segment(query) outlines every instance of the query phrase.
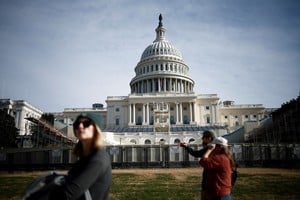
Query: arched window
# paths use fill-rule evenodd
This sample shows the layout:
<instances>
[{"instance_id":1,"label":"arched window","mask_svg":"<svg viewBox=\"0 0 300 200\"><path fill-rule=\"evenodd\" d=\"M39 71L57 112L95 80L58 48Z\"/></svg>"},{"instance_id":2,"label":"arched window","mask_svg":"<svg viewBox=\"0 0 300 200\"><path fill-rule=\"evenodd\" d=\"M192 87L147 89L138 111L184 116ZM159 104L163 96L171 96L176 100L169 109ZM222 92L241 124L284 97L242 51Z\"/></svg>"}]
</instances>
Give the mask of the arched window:
<instances>
[{"instance_id":1,"label":"arched window","mask_svg":"<svg viewBox=\"0 0 300 200\"><path fill-rule=\"evenodd\" d=\"M136 140L132 139L131 138L130 143L137 144Z\"/></svg>"},{"instance_id":2,"label":"arched window","mask_svg":"<svg viewBox=\"0 0 300 200\"><path fill-rule=\"evenodd\" d=\"M160 139L159 144L161 145L165 144L165 139Z\"/></svg>"},{"instance_id":3,"label":"arched window","mask_svg":"<svg viewBox=\"0 0 300 200\"><path fill-rule=\"evenodd\" d=\"M206 115L206 123L209 124L211 123L210 116L208 115Z\"/></svg>"},{"instance_id":4,"label":"arched window","mask_svg":"<svg viewBox=\"0 0 300 200\"><path fill-rule=\"evenodd\" d=\"M151 144L151 140L147 139L145 140L145 144Z\"/></svg>"},{"instance_id":5,"label":"arched window","mask_svg":"<svg viewBox=\"0 0 300 200\"><path fill-rule=\"evenodd\" d=\"M192 137L190 140L189 138L189 143L191 143L195 141L194 137L193 139Z\"/></svg>"},{"instance_id":6,"label":"arched window","mask_svg":"<svg viewBox=\"0 0 300 200\"><path fill-rule=\"evenodd\" d=\"M178 138L174 140L174 144L179 144L180 142L180 138L179 140Z\"/></svg>"}]
</instances>

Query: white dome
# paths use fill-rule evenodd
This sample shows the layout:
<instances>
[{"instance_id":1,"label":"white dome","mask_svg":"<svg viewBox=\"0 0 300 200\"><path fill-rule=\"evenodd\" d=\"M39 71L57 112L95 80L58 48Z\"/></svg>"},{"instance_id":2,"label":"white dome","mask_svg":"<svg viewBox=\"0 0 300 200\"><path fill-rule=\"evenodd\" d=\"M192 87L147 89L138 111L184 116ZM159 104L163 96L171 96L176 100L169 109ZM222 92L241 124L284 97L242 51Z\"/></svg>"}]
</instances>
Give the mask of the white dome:
<instances>
[{"instance_id":1,"label":"white dome","mask_svg":"<svg viewBox=\"0 0 300 200\"><path fill-rule=\"evenodd\" d=\"M174 56L181 60L183 60L180 52L177 48L167 41L163 40L156 42L154 42L147 47L142 54L141 59L141 61L153 56L160 56L158 55L165 56Z\"/></svg>"},{"instance_id":2,"label":"white dome","mask_svg":"<svg viewBox=\"0 0 300 200\"><path fill-rule=\"evenodd\" d=\"M159 19L159 26L155 29L156 33L156 38L153 43L147 46L143 52L140 60L135 68L135 77L131 80L130 85L132 94L136 94L151 93L151 94L174 93L193 94L194 81L190 78L188 74L189 68L184 62L180 51L174 46L165 39L165 32L166 30L163 26L162 21L162 17L160 14Z\"/></svg>"}]
</instances>

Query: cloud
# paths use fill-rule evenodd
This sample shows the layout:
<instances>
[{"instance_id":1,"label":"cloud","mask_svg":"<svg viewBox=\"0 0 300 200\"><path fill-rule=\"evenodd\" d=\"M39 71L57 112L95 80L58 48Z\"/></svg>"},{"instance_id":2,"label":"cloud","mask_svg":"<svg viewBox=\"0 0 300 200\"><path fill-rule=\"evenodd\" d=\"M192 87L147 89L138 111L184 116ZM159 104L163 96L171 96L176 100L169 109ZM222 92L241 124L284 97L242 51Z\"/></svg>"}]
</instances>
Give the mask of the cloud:
<instances>
[{"instance_id":1,"label":"cloud","mask_svg":"<svg viewBox=\"0 0 300 200\"><path fill-rule=\"evenodd\" d=\"M296 0L283 3L279 1L253 1L249 2L231 1L200 1L196 0L182 1L132 1L76 1L71 4L67 1L51 1L47 2L25 1L7 1L0 4L0 64L1 68L0 79L0 98L24 99L45 111L61 111L66 107L89 107L96 102L104 103L107 96L119 96L127 95L130 91L129 82L135 76L134 69L138 62L143 51L155 38L155 29L158 24L158 14L163 13L163 26L167 29L166 38L180 50L186 63L190 68L190 76L195 80L195 93L217 93L222 100L230 99L240 103L262 103L268 107L279 107L281 103L297 96L299 92L299 63L300 59L299 48L300 23L299 4Z\"/></svg>"}]
</instances>

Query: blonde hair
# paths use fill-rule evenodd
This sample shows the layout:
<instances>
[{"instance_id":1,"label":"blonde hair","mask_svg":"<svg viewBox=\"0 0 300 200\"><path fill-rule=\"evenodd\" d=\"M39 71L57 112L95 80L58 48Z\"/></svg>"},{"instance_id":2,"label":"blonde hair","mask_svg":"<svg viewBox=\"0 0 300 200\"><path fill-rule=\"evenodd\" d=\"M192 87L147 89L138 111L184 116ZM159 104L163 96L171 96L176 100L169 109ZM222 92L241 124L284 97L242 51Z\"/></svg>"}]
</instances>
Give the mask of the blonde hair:
<instances>
[{"instance_id":1,"label":"blonde hair","mask_svg":"<svg viewBox=\"0 0 300 200\"><path fill-rule=\"evenodd\" d=\"M234 169L235 165L235 161L234 160L231 152L229 148L227 147L229 146L218 145L218 144L216 145L221 147L221 149L218 154L224 154L230 161L231 168Z\"/></svg>"},{"instance_id":2,"label":"blonde hair","mask_svg":"<svg viewBox=\"0 0 300 200\"><path fill-rule=\"evenodd\" d=\"M94 123L93 122L94 129L94 133L91 147L90 147L91 152L98 149L102 148L102 133L100 128ZM79 141L78 142L75 146L73 150L73 154L79 157L83 156L83 150L82 143L83 142ZM74 128L74 132L75 134L75 130Z\"/></svg>"}]
</instances>

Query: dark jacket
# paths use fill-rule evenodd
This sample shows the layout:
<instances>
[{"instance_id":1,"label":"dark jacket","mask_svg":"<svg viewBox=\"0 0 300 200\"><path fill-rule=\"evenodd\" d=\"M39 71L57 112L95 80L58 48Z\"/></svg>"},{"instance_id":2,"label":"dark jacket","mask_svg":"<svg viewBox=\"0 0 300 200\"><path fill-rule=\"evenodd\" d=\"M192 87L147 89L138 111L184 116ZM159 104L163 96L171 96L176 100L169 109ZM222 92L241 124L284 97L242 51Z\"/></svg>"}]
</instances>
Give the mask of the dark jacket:
<instances>
[{"instance_id":1,"label":"dark jacket","mask_svg":"<svg viewBox=\"0 0 300 200\"><path fill-rule=\"evenodd\" d=\"M189 154L195 157L200 158L204 155L207 150L207 147L205 147L199 150L195 150L190 147L186 146L184 148L186 149ZM204 169L202 175L202 182L201 186L203 191L205 190L205 185L207 177L207 170Z\"/></svg>"},{"instance_id":2,"label":"dark jacket","mask_svg":"<svg viewBox=\"0 0 300 200\"><path fill-rule=\"evenodd\" d=\"M109 196L109 191L111 183L112 176L111 171L111 162L109 156L103 148L94 152L90 156L80 158L74 165L66 177L66 181L65 185L60 189L63 194L64 198L57 198L60 199L70 199L74 200L79 199L85 199L84 194L85 191L89 190L92 200L107 200Z\"/></svg>"}]
</instances>

